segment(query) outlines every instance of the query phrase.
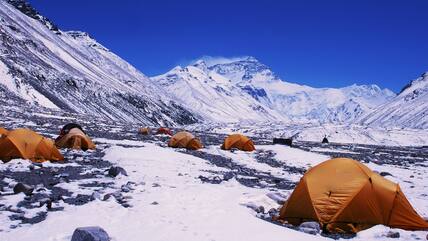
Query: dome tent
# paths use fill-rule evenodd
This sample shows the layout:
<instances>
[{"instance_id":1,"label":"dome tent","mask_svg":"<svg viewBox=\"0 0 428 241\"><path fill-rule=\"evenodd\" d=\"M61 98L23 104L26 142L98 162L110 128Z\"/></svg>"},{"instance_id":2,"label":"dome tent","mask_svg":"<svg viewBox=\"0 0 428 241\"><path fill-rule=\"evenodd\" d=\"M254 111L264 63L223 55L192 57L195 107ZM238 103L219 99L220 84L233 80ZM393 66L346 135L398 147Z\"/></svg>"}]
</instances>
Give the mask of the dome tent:
<instances>
[{"instance_id":1,"label":"dome tent","mask_svg":"<svg viewBox=\"0 0 428 241\"><path fill-rule=\"evenodd\" d=\"M10 161L11 159L18 158L28 159L34 162L43 162L48 160L53 161L61 161L64 159L60 152L55 146L53 140L44 137L33 131L29 129L17 129L9 132L6 136L4 134L0 139L0 159L6 162Z\"/></svg>"},{"instance_id":2,"label":"dome tent","mask_svg":"<svg viewBox=\"0 0 428 241\"><path fill-rule=\"evenodd\" d=\"M157 130L156 134L158 135L163 134L172 136L173 135L173 131L172 133L171 129L165 127L161 127Z\"/></svg>"},{"instance_id":3,"label":"dome tent","mask_svg":"<svg viewBox=\"0 0 428 241\"><path fill-rule=\"evenodd\" d=\"M202 145L201 143L195 136L188 132L184 131L176 133L174 136L172 136L168 144L169 147L180 148L184 148L192 150L202 149Z\"/></svg>"},{"instance_id":4,"label":"dome tent","mask_svg":"<svg viewBox=\"0 0 428 241\"><path fill-rule=\"evenodd\" d=\"M148 127L142 127L144 128L139 128L138 133L142 135L149 135L151 133L151 129Z\"/></svg>"},{"instance_id":5,"label":"dome tent","mask_svg":"<svg viewBox=\"0 0 428 241\"><path fill-rule=\"evenodd\" d=\"M7 134L9 131L7 129L0 127L0 137L3 135L7 135Z\"/></svg>"},{"instance_id":6,"label":"dome tent","mask_svg":"<svg viewBox=\"0 0 428 241\"><path fill-rule=\"evenodd\" d=\"M62 129L60 134L55 141L55 145L59 148L81 149L85 151L89 149L95 149L95 145L92 141L84 132L81 126L77 124L71 123L66 125L65 125Z\"/></svg>"},{"instance_id":7,"label":"dome tent","mask_svg":"<svg viewBox=\"0 0 428 241\"><path fill-rule=\"evenodd\" d=\"M221 149L228 150L232 150L230 149L236 148L243 151L254 151L255 149L253 141L247 137L243 135L239 134L232 134L225 138L224 142L221 147Z\"/></svg>"},{"instance_id":8,"label":"dome tent","mask_svg":"<svg viewBox=\"0 0 428 241\"><path fill-rule=\"evenodd\" d=\"M428 229L428 223L419 216L408 201L398 185L377 174L359 162L348 158L336 158L324 162L308 170L302 178L287 201L281 209L278 219L297 225L306 221L318 221L324 229L330 232L339 232L354 233L378 224L382 224L394 228L400 228L408 230L417 230Z\"/></svg>"}]
</instances>

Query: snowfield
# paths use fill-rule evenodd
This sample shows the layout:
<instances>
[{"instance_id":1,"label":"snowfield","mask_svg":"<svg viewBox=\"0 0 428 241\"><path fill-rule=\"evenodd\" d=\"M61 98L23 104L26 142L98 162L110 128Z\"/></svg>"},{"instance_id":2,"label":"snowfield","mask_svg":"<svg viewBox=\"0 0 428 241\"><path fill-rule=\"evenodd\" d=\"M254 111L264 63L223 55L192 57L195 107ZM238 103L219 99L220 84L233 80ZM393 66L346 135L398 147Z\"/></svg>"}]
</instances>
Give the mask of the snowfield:
<instances>
[{"instance_id":1,"label":"snowfield","mask_svg":"<svg viewBox=\"0 0 428 241\"><path fill-rule=\"evenodd\" d=\"M278 194L287 197L291 191L273 187L261 188L242 185L238 176L218 184L213 184L201 181L200 175L211 178L229 169L213 165L210 161L180 150L164 147L162 142L127 140L113 140L100 138L95 140L99 148L105 148L103 159L124 168L129 176L120 175L115 178L99 175L93 179L85 179L67 183L60 183L59 186L72 192L74 196L80 194L95 195L95 200L83 205L72 205L60 201L53 206L64 206L63 210L49 212L45 220L34 224L21 224L16 220L11 220L9 211L0 212L1 227L0 240L10 241L27 240L38 240L49 241L70 240L75 228L83 226L102 226L114 240L274 240L329 240L319 235L311 235L291 229L263 220L251 207L263 206L265 211L280 207L276 201ZM422 216L428 217L428 184L424 179L428 177L428 167L424 165L407 167L369 163L370 168L379 172L384 171L391 173L387 178L399 183L412 204ZM220 150L219 146L211 145L197 152L224 156L231 159L239 165L261 172L267 172L278 178L284 178L296 183L301 175L284 171L283 167L274 167L257 161L258 152L248 153L239 151L231 152ZM271 152L277 161L287 165L306 169L330 158L329 156L278 145L257 145L259 152ZM359 233L353 240L387 240L386 235L391 229L381 226L377 226ZM0 170L13 169L23 171L28 170L30 163L24 160L15 160L0 166ZM400 230L393 230L400 233L400 240L424 240L427 232L412 232ZM3 207L9 205L15 208L17 203L25 198L24 194L0 196ZM123 193L128 206L124 207L112 197L106 198L107 194L121 189L125 186L130 189ZM93 187L85 188L81 185L95 180L101 183L114 183L107 188ZM22 208L28 218L47 208L34 206L33 208ZM44 168L78 164L72 162L65 164L43 164ZM13 184L13 180L1 180ZM86 170L86 172L95 172L98 170Z\"/></svg>"}]
</instances>

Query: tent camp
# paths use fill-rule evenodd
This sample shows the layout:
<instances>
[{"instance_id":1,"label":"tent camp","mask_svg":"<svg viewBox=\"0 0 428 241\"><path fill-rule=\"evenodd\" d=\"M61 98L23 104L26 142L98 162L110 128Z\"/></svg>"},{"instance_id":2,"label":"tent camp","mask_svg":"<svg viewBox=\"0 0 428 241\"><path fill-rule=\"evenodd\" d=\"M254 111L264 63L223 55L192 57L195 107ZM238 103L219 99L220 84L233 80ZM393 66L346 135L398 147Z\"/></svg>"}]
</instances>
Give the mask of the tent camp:
<instances>
[{"instance_id":1,"label":"tent camp","mask_svg":"<svg viewBox=\"0 0 428 241\"><path fill-rule=\"evenodd\" d=\"M152 132L151 131L149 127L145 127L143 128L139 128L138 133L144 135L148 135Z\"/></svg>"},{"instance_id":2,"label":"tent camp","mask_svg":"<svg viewBox=\"0 0 428 241\"><path fill-rule=\"evenodd\" d=\"M6 136L4 134L0 139L0 159L6 162L12 159L17 158L29 159L34 162L41 162L49 160L52 161L60 161L64 159L60 152L55 146L53 140L44 137L31 130L27 129L17 129L9 132Z\"/></svg>"},{"instance_id":3,"label":"tent camp","mask_svg":"<svg viewBox=\"0 0 428 241\"><path fill-rule=\"evenodd\" d=\"M398 185L386 179L359 162L348 158L336 158L324 162L312 168L306 172L287 201L281 209L278 219L296 225L306 221L319 221L324 231L354 233L378 224L382 224L390 227L411 230L428 229L428 223L419 216L408 201Z\"/></svg>"},{"instance_id":4,"label":"tent camp","mask_svg":"<svg viewBox=\"0 0 428 241\"><path fill-rule=\"evenodd\" d=\"M169 147L180 148L184 148L194 150L200 149L202 148L202 144L201 143L195 136L188 132L184 131L176 133L174 136L172 136L168 144Z\"/></svg>"},{"instance_id":5,"label":"tent camp","mask_svg":"<svg viewBox=\"0 0 428 241\"><path fill-rule=\"evenodd\" d=\"M243 151L254 151L255 149L253 141L247 137L243 135L239 134L232 134L225 138L224 142L221 147L222 149L226 150L230 150L234 148L236 148Z\"/></svg>"},{"instance_id":6,"label":"tent camp","mask_svg":"<svg viewBox=\"0 0 428 241\"><path fill-rule=\"evenodd\" d=\"M173 134L171 130L168 128L162 127L158 129L156 133L157 135L162 134L168 135L172 136Z\"/></svg>"},{"instance_id":7,"label":"tent camp","mask_svg":"<svg viewBox=\"0 0 428 241\"><path fill-rule=\"evenodd\" d=\"M68 124L68 128L67 129L67 125L61 130L61 134L59 135L55 141L55 145L59 148L63 148L80 149L85 151L89 149L95 149L95 145L92 141L83 131L81 127L76 124L78 126L71 127L70 128L71 124Z\"/></svg>"},{"instance_id":8,"label":"tent camp","mask_svg":"<svg viewBox=\"0 0 428 241\"><path fill-rule=\"evenodd\" d=\"M7 135L7 134L9 131L1 127L0 128L0 137L3 135Z\"/></svg>"}]
</instances>

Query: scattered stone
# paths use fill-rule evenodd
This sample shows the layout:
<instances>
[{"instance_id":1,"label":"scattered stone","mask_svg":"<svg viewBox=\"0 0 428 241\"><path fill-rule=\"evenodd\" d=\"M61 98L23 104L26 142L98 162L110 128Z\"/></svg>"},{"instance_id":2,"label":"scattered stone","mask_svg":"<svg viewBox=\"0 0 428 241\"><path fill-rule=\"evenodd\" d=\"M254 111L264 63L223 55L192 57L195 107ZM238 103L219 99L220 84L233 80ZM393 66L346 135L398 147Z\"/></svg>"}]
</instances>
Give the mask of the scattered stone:
<instances>
[{"instance_id":1,"label":"scattered stone","mask_svg":"<svg viewBox=\"0 0 428 241\"><path fill-rule=\"evenodd\" d=\"M400 237L400 233L399 232L389 231L386 235L386 237L391 238L398 238Z\"/></svg>"},{"instance_id":2,"label":"scattered stone","mask_svg":"<svg viewBox=\"0 0 428 241\"><path fill-rule=\"evenodd\" d=\"M120 174L127 176L128 175L126 171L126 170L121 167L117 166L112 166L108 171L108 176L113 177L115 177L119 175Z\"/></svg>"},{"instance_id":3,"label":"scattered stone","mask_svg":"<svg viewBox=\"0 0 428 241\"><path fill-rule=\"evenodd\" d=\"M385 176L393 176L391 173L387 172L380 172L379 174L384 177Z\"/></svg>"},{"instance_id":4,"label":"scattered stone","mask_svg":"<svg viewBox=\"0 0 428 241\"><path fill-rule=\"evenodd\" d=\"M310 234L315 235L321 232L321 231L319 223L315 222L303 222L303 223L299 225L299 231Z\"/></svg>"},{"instance_id":5,"label":"scattered stone","mask_svg":"<svg viewBox=\"0 0 428 241\"><path fill-rule=\"evenodd\" d=\"M258 209L257 207L255 211L258 213L264 213L265 212L265 208L263 206L259 206Z\"/></svg>"},{"instance_id":6,"label":"scattered stone","mask_svg":"<svg viewBox=\"0 0 428 241\"><path fill-rule=\"evenodd\" d=\"M106 231L100 227L80 227L74 230L71 241L110 241L110 238Z\"/></svg>"},{"instance_id":7,"label":"scattered stone","mask_svg":"<svg viewBox=\"0 0 428 241\"><path fill-rule=\"evenodd\" d=\"M26 195L29 196L27 195L32 195L34 188L28 185L22 183L18 183L14 186L13 190L15 194L17 194L21 192L22 192Z\"/></svg>"},{"instance_id":8,"label":"scattered stone","mask_svg":"<svg viewBox=\"0 0 428 241\"><path fill-rule=\"evenodd\" d=\"M41 207L45 205L46 205L46 206L48 210L52 209L52 201L48 198L42 198L44 199L40 199L39 202L40 203L39 207Z\"/></svg>"},{"instance_id":9,"label":"scattered stone","mask_svg":"<svg viewBox=\"0 0 428 241\"><path fill-rule=\"evenodd\" d=\"M313 235L317 235L318 233L316 230L308 228L300 227L299 226L299 231L309 234Z\"/></svg>"},{"instance_id":10,"label":"scattered stone","mask_svg":"<svg viewBox=\"0 0 428 241\"><path fill-rule=\"evenodd\" d=\"M270 217L274 217L279 215L279 211L277 209L273 208L271 208L268 212L268 213Z\"/></svg>"},{"instance_id":11,"label":"scattered stone","mask_svg":"<svg viewBox=\"0 0 428 241\"><path fill-rule=\"evenodd\" d=\"M226 172L223 176L223 180L225 181L228 181L236 176L235 175L233 172L229 172L227 174Z\"/></svg>"}]
</instances>

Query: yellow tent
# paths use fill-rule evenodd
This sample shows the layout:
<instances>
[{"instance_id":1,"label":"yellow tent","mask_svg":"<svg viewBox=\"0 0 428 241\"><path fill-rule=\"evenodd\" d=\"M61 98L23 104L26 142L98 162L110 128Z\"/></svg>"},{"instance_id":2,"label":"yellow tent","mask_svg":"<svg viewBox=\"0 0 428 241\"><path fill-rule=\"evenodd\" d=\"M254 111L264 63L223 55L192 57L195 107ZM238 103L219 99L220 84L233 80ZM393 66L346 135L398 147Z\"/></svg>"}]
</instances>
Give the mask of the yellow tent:
<instances>
[{"instance_id":1,"label":"yellow tent","mask_svg":"<svg viewBox=\"0 0 428 241\"><path fill-rule=\"evenodd\" d=\"M151 129L149 127L145 127L143 128L139 128L138 133L144 135L149 135L151 133Z\"/></svg>"},{"instance_id":2,"label":"yellow tent","mask_svg":"<svg viewBox=\"0 0 428 241\"><path fill-rule=\"evenodd\" d=\"M307 171L281 210L278 219L297 225L305 221L318 221L323 228L331 232L356 232L378 224L409 230L415 230L428 229L428 223L419 216L408 201L398 185L373 172L369 168L357 161L345 158L336 158L322 163Z\"/></svg>"},{"instance_id":3,"label":"yellow tent","mask_svg":"<svg viewBox=\"0 0 428 241\"><path fill-rule=\"evenodd\" d=\"M85 151L89 149L95 149L95 145L92 141L81 129L77 128L71 128L73 129L69 130L67 134L61 136L61 135L56 139L55 144L58 148L63 148L80 149Z\"/></svg>"},{"instance_id":4,"label":"yellow tent","mask_svg":"<svg viewBox=\"0 0 428 241\"><path fill-rule=\"evenodd\" d=\"M202 146L201 142L190 133L185 131L184 131L176 133L174 136L172 136L168 144L169 147L182 148L190 149L192 150L196 150L202 148Z\"/></svg>"},{"instance_id":5,"label":"yellow tent","mask_svg":"<svg viewBox=\"0 0 428 241\"><path fill-rule=\"evenodd\" d=\"M7 134L9 131L4 128L0 127L0 136L4 135L8 135Z\"/></svg>"},{"instance_id":6,"label":"yellow tent","mask_svg":"<svg viewBox=\"0 0 428 241\"><path fill-rule=\"evenodd\" d=\"M255 149L255 147L253 141L247 137L243 135L239 134L232 134L225 138L223 145L220 147L225 150L229 150L233 148L236 148L243 151L254 151Z\"/></svg>"},{"instance_id":7,"label":"yellow tent","mask_svg":"<svg viewBox=\"0 0 428 241\"><path fill-rule=\"evenodd\" d=\"M55 146L53 140L44 137L31 130L27 129L18 129L11 131L5 136L3 135L0 139L0 159L6 162L12 159L17 158L29 159L34 162L42 162L47 160L56 161L60 161L64 159L61 154Z\"/></svg>"}]
</instances>

